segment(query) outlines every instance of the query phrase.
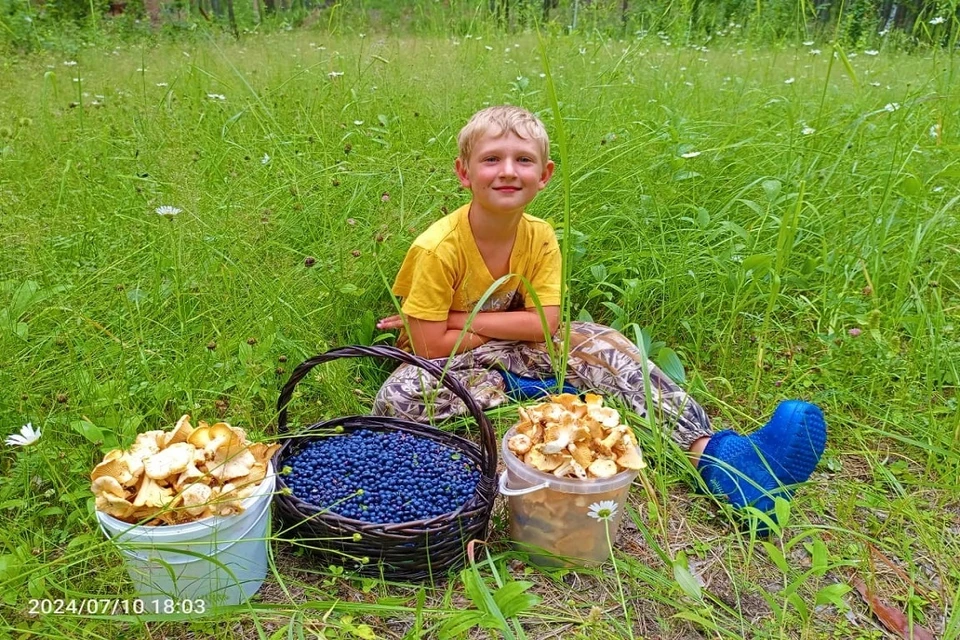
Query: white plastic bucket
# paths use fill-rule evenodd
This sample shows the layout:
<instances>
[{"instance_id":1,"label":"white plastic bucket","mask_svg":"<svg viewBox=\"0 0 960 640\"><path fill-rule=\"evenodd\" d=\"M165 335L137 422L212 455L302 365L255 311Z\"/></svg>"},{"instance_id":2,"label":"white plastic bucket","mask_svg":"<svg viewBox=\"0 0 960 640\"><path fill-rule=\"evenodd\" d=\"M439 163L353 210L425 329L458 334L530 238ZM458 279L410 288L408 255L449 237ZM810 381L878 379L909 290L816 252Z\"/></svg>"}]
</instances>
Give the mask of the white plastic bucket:
<instances>
[{"instance_id":1,"label":"white plastic bucket","mask_svg":"<svg viewBox=\"0 0 960 640\"><path fill-rule=\"evenodd\" d=\"M216 516L181 525L159 526L132 525L97 511L97 516L102 529L121 551L128 573L143 604L143 613L201 613L217 606L242 604L258 590L266 576L270 509L275 484L272 463L255 493L242 501L244 512L229 516Z\"/></svg>"},{"instance_id":2,"label":"white plastic bucket","mask_svg":"<svg viewBox=\"0 0 960 640\"><path fill-rule=\"evenodd\" d=\"M623 471L607 479L560 478L528 466L508 448L507 442L517 431L512 427L502 438L501 455L507 469L499 476L500 493L508 498L511 539L521 548L530 552L530 561L537 565L558 567L598 565L609 558L610 546L616 538L631 484L638 475L638 471ZM591 517L590 513L602 515L601 510L590 506L602 504L602 508L615 508L613 515L607 519Z\"/></svg>"}]
</instances>

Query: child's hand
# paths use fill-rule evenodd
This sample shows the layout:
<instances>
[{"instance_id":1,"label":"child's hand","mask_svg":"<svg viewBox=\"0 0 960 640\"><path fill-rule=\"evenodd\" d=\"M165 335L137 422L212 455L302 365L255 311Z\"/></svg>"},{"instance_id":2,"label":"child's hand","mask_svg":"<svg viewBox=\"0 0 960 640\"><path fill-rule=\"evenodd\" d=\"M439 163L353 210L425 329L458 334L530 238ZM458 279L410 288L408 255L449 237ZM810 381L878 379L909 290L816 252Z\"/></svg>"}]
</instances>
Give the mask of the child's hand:
<instances>
[{"instance_id":1,"label":"child's hand","mask_svg":"<svg viewBox=\"0 0 960 640\"><path fill-rule=\"evenodd\" d=\"M382 319L377 322L376 327L381 330L387 330L402 329L404 326L404 322L402 316L398 315L394 315Z\"/></svg>"}]
</instances>

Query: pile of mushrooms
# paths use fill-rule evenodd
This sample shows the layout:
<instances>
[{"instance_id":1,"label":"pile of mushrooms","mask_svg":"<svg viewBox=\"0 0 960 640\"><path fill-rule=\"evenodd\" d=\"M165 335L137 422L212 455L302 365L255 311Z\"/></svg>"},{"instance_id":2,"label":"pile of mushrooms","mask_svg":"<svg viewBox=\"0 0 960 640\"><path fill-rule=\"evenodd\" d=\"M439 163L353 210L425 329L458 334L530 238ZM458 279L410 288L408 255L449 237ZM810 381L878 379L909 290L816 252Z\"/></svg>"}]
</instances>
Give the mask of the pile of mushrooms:
<instances>
[{"instance_id":1,"label":"pile of mushrooms","mask_svg":"<svg viewBox=\"0 0 960 640\"><path fill-rule=\"evenodd\" d=\"M254 493L266 474L270 458L278 448L278 444L248 443L245 430L221 422L210 426L201 421L196 429L190 425L190 415L183 415L171 431L154 430L139 434L129 450L111 450L91 473L91 488L96 498L96 509L123 521L150 525L181 524L216 515L227 516L244 511L242 501Z\"/></svg>"},{"instance_id":2,"label":"pile of mushrooms","mask_svg":"<svg viewBox=\"0 0 960 640\"><path fill-rule=\"evenodd\" d=\"M639 470L645 466L635 435L630 427L621 423L619 413L613 408L603 406L603 397L587 393L583 402L574 394L561 394L550 397L550 401L526 408L519 407L520 421L515 427L515 434L507 440L508 448L527 464L543 472L552 473L558 477L573 477L582 479L609 478L624 470Z\"/></svg>"}]
</instances>

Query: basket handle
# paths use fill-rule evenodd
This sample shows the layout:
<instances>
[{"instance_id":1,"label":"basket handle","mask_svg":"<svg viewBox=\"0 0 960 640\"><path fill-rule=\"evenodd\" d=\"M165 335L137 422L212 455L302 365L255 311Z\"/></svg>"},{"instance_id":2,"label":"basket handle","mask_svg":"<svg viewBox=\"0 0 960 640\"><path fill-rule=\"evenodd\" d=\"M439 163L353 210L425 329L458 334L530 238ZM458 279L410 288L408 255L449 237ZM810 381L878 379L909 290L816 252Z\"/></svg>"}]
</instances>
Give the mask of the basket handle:
<instances>
[{"instance_id":1,"label":"basket handle","mask_svg":"<svg viewBox=\"0 0 960 640\"><path fill-rule=\"evenodd\" d=\"M394 347L385 345L369 346L352 345L333 349L304 361L295 368L282 390L277 403L278 417L278 433L283 434L289 431L287 424L287 406L297 385L311 369L320 364L342 358L355 358L369 356L396 360L402 363L416 366L427 371L439 380L441 384L463 401L469 413L478 425L480 430L480 442L484 460L484 476L493 477L496 467L496 440L491 423L477 402L469 393L458 379L444 371L442 366L434 361L428 360Z\"/></svg>"}]
</instances>

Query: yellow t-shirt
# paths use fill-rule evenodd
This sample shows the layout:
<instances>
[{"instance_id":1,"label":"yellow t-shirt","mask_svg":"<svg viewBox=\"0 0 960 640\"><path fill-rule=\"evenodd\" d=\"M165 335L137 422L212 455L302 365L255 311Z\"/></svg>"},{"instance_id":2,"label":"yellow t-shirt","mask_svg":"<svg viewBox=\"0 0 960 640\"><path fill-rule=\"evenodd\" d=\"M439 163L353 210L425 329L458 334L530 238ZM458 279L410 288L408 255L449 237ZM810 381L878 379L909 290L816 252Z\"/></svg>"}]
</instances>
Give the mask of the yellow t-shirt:
<instances>
[{"instance_id":1,"label":"yellow t-shirt","mask_svg":"<svg viewBox=\"0 0 960 640\"><path fill-rule=\"evenodd\" d=\"M477 247L468 219L469 203L435 222L415 240L405 257L392 289L394 295L403 298L402 310L404 314L426 321L442 321L447 319L449 310L471 312L494 281ZM560 305L561 255L554 229L544 220L523 213L510 259L509 273L523 275L531 284L542 306ZM536 307L518 275L513 275L498 287L483 304L481 311L512 311Z\"/></svg>"}]
</instances>

